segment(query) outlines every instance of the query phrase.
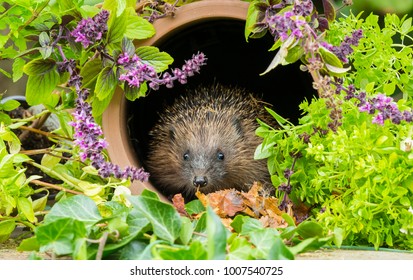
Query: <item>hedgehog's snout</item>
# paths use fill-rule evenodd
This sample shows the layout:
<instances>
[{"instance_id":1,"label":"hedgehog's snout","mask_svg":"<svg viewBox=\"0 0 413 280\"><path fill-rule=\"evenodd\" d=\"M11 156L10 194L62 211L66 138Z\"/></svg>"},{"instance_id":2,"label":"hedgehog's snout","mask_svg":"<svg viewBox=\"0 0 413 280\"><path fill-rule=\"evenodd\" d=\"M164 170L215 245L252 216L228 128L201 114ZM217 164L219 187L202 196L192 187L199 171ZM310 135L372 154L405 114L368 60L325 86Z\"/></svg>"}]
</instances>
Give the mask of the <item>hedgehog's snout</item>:
<instances>
[{"instance_id":1,"label":"hedgehog's snout","mask_svg":"<svg viewBox=\"0 0 413 280\"><path fill-rule=\"evenodd\" d=\"M206 186L208 184L208 180L206 176L195 176L193 179L193 185L196 187L201 187L201 188Z\"/></svg>"}]
</instances>

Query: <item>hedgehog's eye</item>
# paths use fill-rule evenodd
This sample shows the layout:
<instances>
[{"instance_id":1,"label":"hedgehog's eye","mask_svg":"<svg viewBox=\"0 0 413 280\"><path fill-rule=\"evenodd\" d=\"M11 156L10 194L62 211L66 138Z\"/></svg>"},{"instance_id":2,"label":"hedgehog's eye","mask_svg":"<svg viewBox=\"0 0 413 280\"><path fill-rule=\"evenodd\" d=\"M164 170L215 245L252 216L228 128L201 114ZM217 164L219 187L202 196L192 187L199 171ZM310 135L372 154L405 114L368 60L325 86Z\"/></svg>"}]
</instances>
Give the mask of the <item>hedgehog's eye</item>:
<instances>
[{"instance_id":1,"label":"hedgehog's eye","mask_svg":"<svg viewBox=\"0 0 413 280\"><path fill-rule=\"evenodd\" d=\"M217 154L217 159L221 161L223 161L225 157L224 154L225 153L219 152Z\"/></svg>"},{"instance_id":2,"label":"hedgehog's eye","mask_svg":"<svg viewBox=\"0 0 413 280\"><path fill-rule=\"evenodd\" d=\"M183 155L183 157L184 161L188 161L190 157L189 154L189 152L185 152Z\"/></svg>"}]
</instances>

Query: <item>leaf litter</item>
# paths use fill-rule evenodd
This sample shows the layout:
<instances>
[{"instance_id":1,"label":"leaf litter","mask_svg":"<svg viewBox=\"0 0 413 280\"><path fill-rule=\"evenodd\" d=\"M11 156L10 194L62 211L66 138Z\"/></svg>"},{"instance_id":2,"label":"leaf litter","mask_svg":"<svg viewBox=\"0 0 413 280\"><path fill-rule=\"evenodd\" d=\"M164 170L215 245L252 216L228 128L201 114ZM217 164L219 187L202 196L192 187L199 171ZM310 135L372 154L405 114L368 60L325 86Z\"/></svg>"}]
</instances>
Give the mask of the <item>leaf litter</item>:
<instances>
[{"instance_id":1,"label":"leaf litter","mask_svg":"<svg viewBox=\"0 0 413 280\"><path fill-rule=\"evenodd\" d=\"M288 227L288 222L281 216L286 213L291 217L297 217L306 216L308 213L295 213L293 205L290 201L287 206L287 211L283 211L278 208L279 203L279 199L270 195L265 191L260 183L254 183L250 190L246 192L233 189L227 189L221 190L207 194L203 194L198 189L196 196L205 207L209 205L220 218L225 226L231 230L232 229L230 225L236 215L246 215L259 220L264 227L273 228L284 228ZM185 201L181 194L176 194L172 200L173 205L181 215L196 219L198 217L191 217L185 209ZM309 209L299 208L297 212L307 211ZM296 225L298 220L294 218Z\"/></svg>"}]
</instances>

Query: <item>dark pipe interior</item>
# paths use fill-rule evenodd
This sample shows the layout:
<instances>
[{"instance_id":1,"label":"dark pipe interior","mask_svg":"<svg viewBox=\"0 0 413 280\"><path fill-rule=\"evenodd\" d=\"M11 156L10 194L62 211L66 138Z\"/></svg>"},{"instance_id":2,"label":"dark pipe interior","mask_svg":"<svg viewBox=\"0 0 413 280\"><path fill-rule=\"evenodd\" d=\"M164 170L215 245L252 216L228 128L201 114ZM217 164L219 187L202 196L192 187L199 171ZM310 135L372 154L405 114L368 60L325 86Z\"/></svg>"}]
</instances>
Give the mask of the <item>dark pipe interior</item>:
<instances>
[{"instance_id":1,"label":"dark pipe interior","mask_svg":"<svg viewBox=\"0 0 413 280\"><path fill-rule=\"evenodd\" d=\"M270 63L276 52L267 52L273 43L273 38L269 35L260 39L252 39L247 43L244 37L244 21L221 19L202 22L182 29L168 36L157 45L161 51L167 51L175 60L172 67L181 67L185 60L191 58L193 54L202 51L208 58L207 65L203 66L200 73L188 79L188 84L183 86L176 83L172 90L162 86L158 91L150 91L147 97L128 103L128 122L131 139L139 159L144 165L148 139L148 132L152 127L157 119L157 112L161 110L164 105L172 103L174 99L187 88L194 87L199 84L211 84L216 82L244 87L251 91L263 96L264 101L272 104L275 111L284 117L296 122L300 115L298 105L305 99L310 99L315 95L310 75L299 70L299 64L278 67L265 75L260 76Z\"/></svg>"}]
</instances>

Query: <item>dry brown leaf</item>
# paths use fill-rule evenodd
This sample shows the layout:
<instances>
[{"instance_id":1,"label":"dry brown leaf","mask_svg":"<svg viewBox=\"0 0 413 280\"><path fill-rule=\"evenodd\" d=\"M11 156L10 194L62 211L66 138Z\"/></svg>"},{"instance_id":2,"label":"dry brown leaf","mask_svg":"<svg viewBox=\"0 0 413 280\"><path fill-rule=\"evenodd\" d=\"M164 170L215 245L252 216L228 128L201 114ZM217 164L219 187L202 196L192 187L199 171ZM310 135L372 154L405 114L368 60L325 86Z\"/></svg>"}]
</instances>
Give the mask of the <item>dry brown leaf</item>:
<instances>
[{"instance_id":1,"label":"dry brown leaf","mask_svg":"<svg viewBox=\"0 0 413 280\"><path fill-rule=\"evenodd\" d=\"M180 193L175 195L174 196L172 199L173 206L177 209L178 213L183 216L189 216L185 208L185 203L184 199Z\"/></svg>"},{"instance_id":2,"label":"dry brown leaf","mask_svg":"<svg viewBox=\"0 0 413 280\"><path fill-rule=\"evenodd\" d=\"M250 190L247 192L242 192L232 189L227 189L207 194L203 194L198 191L196 195L204 206L210 205L215 212L221 219L226 227L231 230L230 224L233 222L231 218L240 213L260 220L264 227L280 228L284 228L288 226L286 222L282 217L283 212L278 207L280 201L276 198L267 194L260 183L254 183ZM288 201L287 206L288 208L287 213L294 218L293 211L292 202Z\"/></svg>"}]
</instances>

